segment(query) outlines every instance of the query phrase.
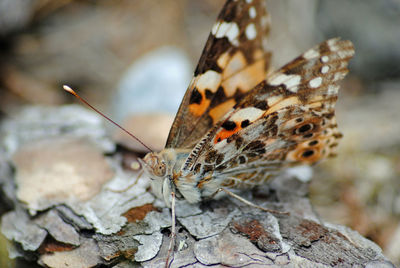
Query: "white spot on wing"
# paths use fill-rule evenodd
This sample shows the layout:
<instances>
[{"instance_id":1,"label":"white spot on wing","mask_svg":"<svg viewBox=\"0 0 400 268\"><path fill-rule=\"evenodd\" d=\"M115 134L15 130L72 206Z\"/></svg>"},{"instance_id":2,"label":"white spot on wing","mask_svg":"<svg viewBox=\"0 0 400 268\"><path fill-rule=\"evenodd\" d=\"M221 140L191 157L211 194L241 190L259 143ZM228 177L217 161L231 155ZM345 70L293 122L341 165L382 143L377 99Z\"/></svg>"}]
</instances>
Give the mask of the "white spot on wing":
<instances>
[{"instance_id":1,"label":"white spot on wing","mask_svg":"<svg viewBox=\"0 0 400 268\"><path fill-rule=\"evenodd\" d=\"M339 51L338 52L338 56L343 59L343 58L350 57L354 55L354 52L350 50L341 50Z\"/></svg>"},{"instance_id":2,"label":"white spot on wing","mask_svg":"<svg viewBox=\"0 0 400 268\"><path fill-rule=\"evenodd\" d=\"M335 73L334 77L334 81L340 80L344 78L346 74L346 72L339 72Z\"/></svg>"},{"instance_id":3,"label":"white spot on wing","mask_svg":"<svg viewBox=\"0 0 400 268\"><path fill-rule=\"evenodd\" d=\"M216 24L215 24L212 30L213 35L214 34L216 38L221 38L225 37L234 45L238 45L239 43L237 39L239 34L239 29L238 25L234 22L220 22Z\"/></svg>"},{"instance_id":4,"label":"white spot on wing","mask_svg":"<svg viewBox=\"0 0 400 268\"><path fill-rule=\"evenodd\" d=\"M338 51L340 49L337 45L338 41L337 43L338 40L335 38L336 39L331 39L327 41L327 43L329 47L331 50L332 51Z\"/></svg>"},{"instance_id":5,"label":"white spot on wing","mask_svg":"<svg viewBox=\"0 0 400 268\"><path fill-rule=\"evenodd\" d=\"M214 36L217 32L220 25L220 22L216 22L213 26L211 32Z\"/></svg>"},{"instance_id":6,"label":"white spot on wing","mask_svg":"<svg viewBox=\"0 0 400 268\"><path fill-rule=\"evenodd\" d=\"M298 87L296 87L300 84L301 80L301 76L299 75L293 75L279 74L279 75L275 77L271 80L269 82L270 84L275 86L279 85L284 84L288 90L295 93L296 91L297 93Z\"/></svg>"},{"instance_id":7,"label":"white spot on wing","mask_svg":"<svg viewBox=\"0 0 400 268\"><path fill-rule=\"evenodd\" d=\"M198 89L198 90L203 91L206 89L208 89L215 93L221 81L221 75L215 71L211 70L209 70L202 74L197 77L196 85Z\"/></svg>"},{"instance_id":8,"label":"white spot on wing","mask_svg":"<svg viewBox=\"0 0 400 268\"><path fill-rule=\"evenodd\" d=\"M321 73L324 74L325 74L329 71L330 67L326 65L321 68Z\"/></svg>"},{"instance_id":9,"label":"white spot on wing","mask_svg":"<svg viewBox=\"0 0 400 268\"><path fill-rule=\"evenodd\" d=\"M254 6L253 6L249 8L249 14L250 18L255 18L257 14L256 10Z\"/></svg>"},{"instance_id":10,"label":"white spot on wing","mask_svg":"<svg viewBox=\"0 0 400 268\"><path fill-rule=\"evenodd\" d=\"M245 33L248 40L252 40L256 38L257 34L257 31L255 25L252 23L248 25L245 30Z\"/></svg>"},{"instance_id":11,"label":"white spot on wing","mask_svg":"<svg viewBox=\"0 0 400 268\"><path fill-rule=\"evenodd\" d=\"M252 4L252 0L246 0L246 3L250 4L251 2Z\"/></svg>"},{"instance_id":12,"label":"white spot on wing","mask_svg":"<svg viewBox=\"0 0 400 268\"><path fill-rule=\"evenodd\" d=\"M277 96L272 96L268 97L267 102L268 105L271 106L275 105L278 102L282 100L282 96L280 95L275 95Z\"/></svg>"},{"instance_id":13,"label":"white spot on wing","mask_svg":"<svg viewBox=\"0 0 400 268\"><path fill-rule=\"evenodd\" d=\"M327 56L323 56L322 58L321 56L321 60L323 63L327 63L329 61L329 57Z\"/></svg>"},{"instance_id":14,"label":"white spot on wing","mask_svg":"<svg viewBox=\"0 0 400 268\"><path fill-rule=\"evenodd\" d=\"M263 110L252 107L246 107L248 108L241 109L232 115L231 120L236 122L239 121L248 120L251 122L259 118L263 115L264 111Z\"/></svg>"},{"instance_id":15,"label":"white spot on wing","mask_svg":"<svg viewBox=\"0 0 400 268\"><path fill-rule=\"evenodd\" d=\"M318 51L314 49L311 49L309 50L303 54L303 57L306 59L310 59L315 58L320 56L319 52Z\"/></svg>"},{"instance_id":16,"label":"white spot on wing","mask_svg":"<svg viewBox=\"0 0 400 268\"><path fill-rule=\"evenodd\" d=\"M309 83L310 87L315 88L319 87L322 83L322 79L321 77L317 77L309 81Z\"/></svg>"}]
</instances>

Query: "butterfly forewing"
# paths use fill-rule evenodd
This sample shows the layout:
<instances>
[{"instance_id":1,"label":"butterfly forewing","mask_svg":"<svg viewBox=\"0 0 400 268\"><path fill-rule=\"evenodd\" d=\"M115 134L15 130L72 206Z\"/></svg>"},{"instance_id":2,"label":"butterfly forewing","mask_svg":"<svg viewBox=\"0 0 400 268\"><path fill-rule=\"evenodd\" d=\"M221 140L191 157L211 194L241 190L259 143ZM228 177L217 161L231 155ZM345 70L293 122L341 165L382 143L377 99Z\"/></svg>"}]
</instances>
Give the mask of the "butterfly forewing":
<instances>
[{"instance_id":1,"label":"butterfly forewing","mask_svg":"<svg viewBox=\"0 0 400 268\"><path fill-rule=\"evenodd\" d=\"M183 168L186 173L196 174L200 181L210 176L223 180L223 185L253 185L264 182L275 171L284 166L306 163L312 164L326 157L334 155L338 140L341 136L337 129L334 113L334 107L337 97L339 87L336 83L346 75L348 62L355 52L350 41L342 41L338 39L331 39L310 50L275 72L249 92L214 126L192 152Z\"/></svg>"},{"instance_id":2,"label":"butterfly forewing","mask_svg":"<svg viewBox=\"0 0 400 268\"><path fill-rule=\"evenodd\" d=\"M250 90L264 79L269 66L270 53L264 50L263 42L269 31L269 18L265 6L265 1L260 0L246 1L240 1L228 0L213 27L205 46L191 82L178 111L167 141L166 148L192 148L202 137L213 126Z\"/></svg>"}]
</instances>

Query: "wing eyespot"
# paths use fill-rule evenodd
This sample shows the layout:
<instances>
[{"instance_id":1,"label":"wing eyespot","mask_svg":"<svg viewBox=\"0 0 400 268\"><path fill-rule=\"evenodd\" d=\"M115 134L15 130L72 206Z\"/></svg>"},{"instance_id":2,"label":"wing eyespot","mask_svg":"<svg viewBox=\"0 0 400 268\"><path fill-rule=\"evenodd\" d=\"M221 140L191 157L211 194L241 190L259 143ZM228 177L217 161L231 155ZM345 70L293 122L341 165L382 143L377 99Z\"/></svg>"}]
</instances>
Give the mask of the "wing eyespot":
<instances>
[{"instance_id":1,"label":"wing eyespot","mask_svg":"<svg viewBox=\"0 0 400 268\"><path fill-rule=\"evenodd\" d=\"M306 150L306 151L302 153L302 157L305 158L312 157L310 156L314 155L314 150Z\"/></svg>"},{"instance_id":2,"label":"wing eyespot","mask_svg":"<svg viewBox=\"0 0 400 268\"><path fill-rule=\"evenodd\" d=\"M304 139L308 139L312 137L313 137L313 133L309 133L304 135L303 136Z\"/></svg>"},{"instance_id":3,"label":"wing eyespot","mask_svg":"<svg viewBox=\"0 0 400 268\"><path fill-rule=\"evenodd\" d=\"M305 124L300 127L296 129L296 134L302 134L309 131L313 129L313 124L309 123L310 124Z\"/></svg>"},{"instance_id":4,"label":"wing eyespot","mask_svg":"<svg viewBox=\"0 0 400 268\"><path fill-rule=\"evenodd\" d=\"M318 144L318 141L316 140L311 141L309 142L309 146L314 146Z\"/></svg>"}]
</instances>

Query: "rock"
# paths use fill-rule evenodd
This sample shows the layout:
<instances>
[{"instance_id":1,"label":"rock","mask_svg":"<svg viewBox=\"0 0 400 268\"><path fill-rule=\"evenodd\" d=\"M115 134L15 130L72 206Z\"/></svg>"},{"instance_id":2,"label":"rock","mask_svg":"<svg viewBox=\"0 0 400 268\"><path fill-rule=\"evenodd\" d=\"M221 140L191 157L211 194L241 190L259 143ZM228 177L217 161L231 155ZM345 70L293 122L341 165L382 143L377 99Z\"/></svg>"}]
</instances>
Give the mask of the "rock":
<instances>
[{"instance_id":1,"label":"rock","mask_svg":"<svg viewBox=\"0 0 400 268\"><path fill-rule=\"evenodd\" d=\"M23 28L30 22L34 9L35 0L2 0L0 3L0 36L8 34Z\"/></svg>"},{"instance_id":2,"label":"rock","mask_svg":"<svg viewBox=\"0 0 400 268\"><path fill-rule=\"evenodd\" d=\"M210 265L244 266L249 265L260 266L271 265L316 266L323 267L359 265L381 265L388 268L392 264L383 256L380 248L357 233L344 227L323 223L315 213L307 197L308 171L302 170L302 180L297 180L294 170L283 174L258 190L237 192L243 197L263 207L291 213L290 215L272 214L256 209L224 195L219 195L214 199L200 204L190 205L183 201L177 202L177 235L171 267L194 265L200 267ZM127 265L126 260L134 261L145 267L164 265L170 239L168 235L171 224L170 210L160 201L147 191L149 187L148 179L144 175L131 187L126 187L136 180L139 173L123 169L121 160L122 154L118 151L107 152L107 162L115 172L113 176L96 194L80 198L80 193L71 191L70 195L75 196L74 203L67 199L53 204L53 208L44 210L39 207L35 208L36 217L32 217L29 210L23 208L21 201L15 198L10 200L16 208L2 217L2 232L16 244L14 255L30 259L36 255L36 263L50 267L91 267L97 265ZM11 131L0 141L2 145L14 135L14 147L6 146L8 152L0 165L6 168L6 163L13 164L17 173L8 175L3 185L12 184L22 167L12 160L18 152L53 137L55 131L46 132L29 136L29 130L41 129L31 125L23 134ZM47 109L52 117L40 114L41 108L30 108L31 115L41 115L42 121L32 116L30 121L45 126L48 119L52 118L51 129L58 130L69 121L60 120L57 116L63 117L62 108ZM13 126L18 130L24 125L26 113L22 113L13 120L4 122L3 126ZM103 126L99 123L87 139L91 140L103 131ZM59 143L56 151L65 152L67 156L71 146L67 143ZM35 176L35 169L44 169L46 161L35 167L25 176ZM80 137L82 133L77 126L67 135ZM50 194L54 186L50 183L46 183L41 186ZM82 170L76 169L77 174L95 177L95 175ZM70 165L77 159L65 158L64 165ZM94 160L79 158L82 163ZM64 177L61 173L55 177ZM94 184L88 179L88 185ZM94 162L104 161L100 158ZM78 112L71 108L72 113Z\"/></svg>"},{"instance_id":3,"label":"rock","mask_svg":"<svg viewBox=\"0 0 400 268\"><path fill-rule=\"evenodd\" d=\"M325 38L331 36L340 34L342 38L350 39L354 43L356 50L356 55L352 61L350 68L353 74L356 74L367 81L374 81L400 77L400 72L397 64L400 59L400 50L397 48L400 41L400 32L397 27L400 23L400 18L398 14L400 7L399 1L373 1L375 0L349 1L344 0L334 1L324 0L320 2L315 23L319 26L323 33Z\"/></svg>"},{"instance_id":4,"label":"rock","mask_svg":"<svg viewBox=\"0 0 400 268\"><path fill-rule=\"evenodd\" d=\"M118 87L117 93L112 100L113 112L112 111L113 118L117 121L123 122L123 126L143 142L155 151L159 151L164 148L168 133L173 121L173 116L176 112L189 82L191 74L191 67L188 58L183 52L176 48L170 47L162 47L147 54L138 59L125 73L122 77ZM134 150L147 152L148 150L121 130L116 128L114 139L119 143Z\"/></svg>"}]
</instances>

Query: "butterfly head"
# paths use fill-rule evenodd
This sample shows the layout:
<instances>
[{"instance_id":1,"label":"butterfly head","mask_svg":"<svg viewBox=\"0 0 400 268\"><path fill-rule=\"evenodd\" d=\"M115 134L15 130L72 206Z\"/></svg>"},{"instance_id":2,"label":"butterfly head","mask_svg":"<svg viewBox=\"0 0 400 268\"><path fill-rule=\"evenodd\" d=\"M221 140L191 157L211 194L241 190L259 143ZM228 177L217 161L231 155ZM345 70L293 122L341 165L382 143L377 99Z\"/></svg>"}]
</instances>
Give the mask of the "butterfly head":
<instances>
[{"instance_id":1,"label":"butterfly head","mask_svg":"<svg viewBox=\"0 0 400 268\"><path fill-rule=\"evenodd\" d=\"M164 178L166 173L166 164L164 160L161 155L160 155L156 153L153 152L149 153L144 157L142 162L145 172L149 175L152 180L159 178L160 179Z\"/></svg>"},{"instance_id":2,"label":"butterfly head","mask_svg":"<svg viewBox=\"0 0 400 268\"><path fill-rule=\"evenodd\" d=\"M160 198L164 200L167 206L170 207L170 198L172 186L171 179L170 180L171 175L168 169L168 162L165 158L165 154L150 152L140 161L143 167L145 173L150 177L151 181L152 190L155 195Z\"/></svg>"}]
</instances>

